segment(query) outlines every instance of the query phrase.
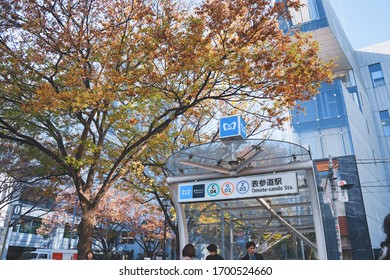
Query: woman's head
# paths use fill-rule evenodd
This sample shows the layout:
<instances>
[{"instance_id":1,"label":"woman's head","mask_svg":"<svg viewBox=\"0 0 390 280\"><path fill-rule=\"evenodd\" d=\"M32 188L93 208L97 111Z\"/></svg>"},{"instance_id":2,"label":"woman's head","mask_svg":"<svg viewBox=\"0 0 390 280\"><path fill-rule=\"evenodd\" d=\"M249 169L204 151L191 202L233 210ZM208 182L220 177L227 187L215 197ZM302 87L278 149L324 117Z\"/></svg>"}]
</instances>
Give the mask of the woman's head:
<instances>
[{"instance_id":1,"label":"woman's head","mask_svg":"<svg viewBox=\"0 0 390 280\"><path fill-rule=\"evenodd\" d=\"M190 244L186 244L188 245L185 245L182 251L182 256L185 257L194 258L195 256L195 249L194 245Z\"/></svg>"},{"instance_id":2,"label":"woman's head","mask_svg":"<svg viewBox=\"0 0 390 280\"><path fill-rule=\"evenodd\" d=\"M89 260L94 259L94 253L92 251L88 251L86 254L86 259Z\"/></svg>"}]
</instances>

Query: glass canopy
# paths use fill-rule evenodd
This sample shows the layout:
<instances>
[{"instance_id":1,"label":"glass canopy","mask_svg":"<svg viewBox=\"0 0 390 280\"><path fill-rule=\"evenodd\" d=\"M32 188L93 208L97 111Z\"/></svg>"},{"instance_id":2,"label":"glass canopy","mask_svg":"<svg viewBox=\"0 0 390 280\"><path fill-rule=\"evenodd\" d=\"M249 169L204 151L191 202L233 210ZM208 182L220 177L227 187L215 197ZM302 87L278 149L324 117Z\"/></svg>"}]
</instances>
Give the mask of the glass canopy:
<instances>
[{"instance_id":1,"label":"glass canopy","mask_svg":"<svg viewBox=\"0 0 390 280\"><path fill-rule=\"evenodd\" d=\"M221 141L199 145L182 150L176 153L169 158L166 163L166 168L170 176L175 176L197 174L204 174L205 170L194 165L201 164L216 167L214 170L209 170L209 172L218 171L217 167L225 168L230 170L238 167L242 170L257 167L272 166L289 163L295 161L306 161L311 160L310 152L301 146L288 142L272 140L251 139L249 140L239 140ZM185 164L190 161L196 164Z\"/></svg>"},{"instance_id":2,"label":"glass canopy","mask_svg":"<svg viewBox=\"0 0 390 280\"><path fill-rule=\"evenodd\" d=\"M239 177L249 174L274 173L289 171L296 172L298 189L296 194L281 195L268 197L254 197L242 199L219 200L204 202L181 204L176 202L176 206L184 209L183 222L185 226L186 241L194 244L197 249L199 259L203 259L207 254L206 246L211 243L217 244L221 254L226 259L239 259L246 253L245 246L246 241L254 241L257 245L257 251L263 254L266 259L307 259L318 258L316 240L315 218L313 212L313 207L318 210L317 196L312 169L310 152L301 146L283 141L261 140L239 140L218 142L200 145L185 149L171 156L165 165L170 175L168 182L175 180L175 182L201 181L204 176L208 178ZM170 183L171 192L178 192L177 185ZM315 212L319 221L318 211Z\"/></svg>"}]
</instances>

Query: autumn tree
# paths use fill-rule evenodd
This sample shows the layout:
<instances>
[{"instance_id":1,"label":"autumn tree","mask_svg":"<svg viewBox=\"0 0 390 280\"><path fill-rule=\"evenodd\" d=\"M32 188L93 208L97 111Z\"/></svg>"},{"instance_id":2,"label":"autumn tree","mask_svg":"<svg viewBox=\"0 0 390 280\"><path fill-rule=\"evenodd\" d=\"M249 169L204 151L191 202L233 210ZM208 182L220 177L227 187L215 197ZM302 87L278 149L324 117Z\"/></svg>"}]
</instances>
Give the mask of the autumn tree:
<instances>
[{"instance_id":1,"label":"autumn tree","mask_svg":"<svg viewBox=\"0 0 390 280\"><path fill-rule=\"evenodd\" d=\"M165 165L168 158L176 152L194 145L213 142L218 140L219 130L216 124L221 116L232 115L240 113L249 122L247 125L247 137L258 137L259 134L262 139L269 139L275 130L272 125L272 123L268 123L263 119L251 115L250 112L240 112L235 108L219 104L219 106L209 106L207 110L202 114L195 112L193 114L185 113L180 117L180 120L153 140L148 143L153 147L150 151L146 150L145 157L141 159L142 172L135 174L128 174L125 179L128 181L126 188L137 190L141 195L154 197L157 203L160 207L167 221L167 225L175 235L173 242L179 245L180 239L178 225L176 218L175 211L170 212L164 208L163 201L171 199L171 195L165 178L172 175ZM202 205L194 205L191 213L198 217L204 209ZM205 232L193 231L194 234L206 236L211 231ZM176 250L176 256L180 257L181 251L179 246L173 246ZM187 220L188 227L192 226L194 220ZM170 205L174 208L172 200ZM214 223L215 219L209 222Z\"/></svg>"},{"instance_id":2,"label":"autumn tree","mask_svg":"<svg viewBox=\"0 0 390 280\"><path fill-rule=\"evenodd\" d=\"M37 158L35 154L29 153L22 147L10 145L0 145L0 169L2 172L0 175L0 210L16 203L24 203L19 219L10 219L6 220L6 226L10 227L14 226L19 222L24 219L24 216L28 216L37 211L42 215L50 211L55 206L56 196L67 189L66 185L61 183L61 176L59 173L52 177L48 171L51 167L46 167L36 163L35 159ZM16 150L24 152L15 153ZM55 177L54 181L51 179Z\"/></svg>"},{"instance_id":3,"label":"autumn tree","mask_svg":"<svg viewBox=\"0 0 390 280\"><path fill-rule=\"evenodd\" d=\"M154 197L140 195L133 191L125 192L114 189L109 190L99 207L97 216L97 225L94 232L94 245L102 250L104 254L109 254L117 244L122 232L127 233L127 237L132 237L137 244L145 250L145 255L152 256L163 240L164 226L164 216ZM170 237L169 229L166 237Z\"/></svg>"},{"instance_id":4,"label":"autumn tree","mask_svg":"<svg viewBox=\"0 0 390 280\"><path fill-rule=\"evenodd\" d=\"M96 225L94 229L93 240L94 249L101 251L105 258L109 258L113 251L120 241L121 234L126 232L126 236L131 237L145 251L145 255L152 256L163 240L164 230L164 217L154 198L138 195L133 195L134 191L125 192L112 188L106 194L99 205L96 217ZM69 230L73 230L78 227L80 212L75 203L76 197L74 193L64 191L56 197L56 205L49 214L42 219L42 223L37 233L44 236L49 236L55 232L58 228L66 228L66 224L73 220L74 225ZM171 238L170 230L167 230L166 238ZM76 233L75 231L73 237L76 238Z\"/></svg>"},{"instance_id":5,"label":"autumn tree","mask_svg":"<svg viewBox=\"0 0 390 280\"><path fill-rule=\"evenodd\" d=\"M161 247L162 242L164 242L164 218L161 212L161 208L157 207L152 204L147 204L143 205L138 204L133 210L130 225L130 235L141 248L143 248L147 257L152 257L156 250ZM171 235L169 234L169 230L167 230L166 238L169 239Z\"/></svg>"},{"instance_id":6,"label":"autumn tree","mask_svg":"<svg viewBox=\"0 0 390 280\"><path fill-rule=\"evenodd\" d=\"M2 141L35 155L34 163L52 175L57 174L73 186L79 199L82 215L79 227L78 255L83 256L91 246L98 208L108 190L123 183L123 178L138 171L134 163L141 163L148 153L156 152L155 143L184 116L204 115L210 110L225 106L237 110L242 110L254 117L270 121L277 126L283 124L283 112L295 105L295 100L307 100L316 93L320 82L332 80L332 63L321 62L317 54L319 45L307 35L297 32L285 35L278 27L279 18L288 16L288 8L299 8L299 1L291 0L275 3L269 0L223 0L205 1L191 9L183 2L171 0L55 0L2 0L0 14L0 137Z\"/></svg>"}]
</instances>

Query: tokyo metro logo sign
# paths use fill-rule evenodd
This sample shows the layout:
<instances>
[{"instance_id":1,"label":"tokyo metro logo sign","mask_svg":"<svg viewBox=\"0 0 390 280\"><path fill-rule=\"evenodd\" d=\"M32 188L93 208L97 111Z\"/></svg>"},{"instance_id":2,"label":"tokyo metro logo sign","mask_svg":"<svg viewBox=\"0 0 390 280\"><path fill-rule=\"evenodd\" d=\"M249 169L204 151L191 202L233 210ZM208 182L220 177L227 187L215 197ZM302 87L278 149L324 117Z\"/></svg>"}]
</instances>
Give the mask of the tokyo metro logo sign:
<instances>
[{"instance_id":1,"label":"tokyo metro logo sign","mask_svg":"<svg viewBox=\"0 0 390 280\"><path fill-rule=\"evenodd\" d=\"M190 186L181 186L179 196L180 199L192 199L192 192L193 188L192 185L188 185Z\"/></svg>"},{"instance_id":2,"label":"tokyo metro logo sign","mask_svg":"<svg viewBox=\"0 0 390 280\"><path fill-rule=\"evenodd\" d=\"M223 139L228 140L242 140L246 139L246 124L242 117L238 115L234 115L234 116L225 117L220 119L220 139L223 140Z\"/></svg>"},{"instance_id":3,"label":"tokyo metro logo sign","mask_svg":"<svg viewBox=\"0 0 390 280\"><path fill-rule=\"evenodd\" d=\"M225 123L224 123L222 127L225 132L230 131L236 131L237 123L238 122L232 122L231 124Z\"/></svg>"}]
</instances>

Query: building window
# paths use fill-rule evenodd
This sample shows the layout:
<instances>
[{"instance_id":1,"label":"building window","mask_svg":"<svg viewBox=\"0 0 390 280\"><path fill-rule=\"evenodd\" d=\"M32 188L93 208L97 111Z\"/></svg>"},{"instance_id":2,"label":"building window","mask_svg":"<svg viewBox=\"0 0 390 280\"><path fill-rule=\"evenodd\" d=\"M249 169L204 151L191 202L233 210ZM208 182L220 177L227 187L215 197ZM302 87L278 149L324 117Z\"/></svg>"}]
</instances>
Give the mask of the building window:
<instances>
[{"instance_id":1,"label":"building window","mask_svg":"<svg viewBox=\"0 0 390 280\"><path fill-rule=\"evenodd\" d=\"M353 69L349 69L347 72L347 87L352 87L356 86L356 82L354 73Z\"/></svg>"},{"instance_id":2,"label":"building window","mask_svg":"<svg viewBox=\"0 0 390 280\"><path fill-rule=\"evenodd\" d=\"M332 90L328 90L330 91L321 91L321 93L317 98L317 104L319 113L319 117L322 119L335 118L338 116L337 97L336 93Z\"/></svg>"},{"instance_id":3,"label":"building window","mask_svg":"<svg viewBox=\"0 0 390 280\"><path fill-rule=\"evenodd\" d=\"M37 230L41 225L41 219L39 218L31 217L25 216L27 217L22 217L19 222L20 222L18 226L14 227L13 231L16 232L33 234L37 234Z\"/></svg>"},{"instance_id":4,"label":"building window","mask_svg":"<svg viewBox=\"0 0 390 280\"><path fill-rule=\"evenodd\" d=\"M390 116L388 110L378 112L380 113L381 122L383 129L384 135L386 136L390 136Z\"/></svg>"},{"instance_id":5,"label":"building window","mask_svg":"<svg viewBox=\"0 0 390 280\"><path fill-rule=\"evenodd\" d=\"M371 77L372 83L373 83L373 87L377 87L385 85L384 77L380 63L376 63L368 66Z\"/></svg>"},{"instance_id":6,"label":"building window","mask_svg":"<svg viewBox=\"0 0 390 280\"><path fill-rule=\"evenodd\" d=\"M1 183L0 188L0 205L1 203L6 201L5 198L8 193L8 184L4 183Z\"/></svg>"},{"instance_id":7,"label":"building window","mask_svg":"<svg viewBox=\"0 0 390 280\"><path fill-rule=\"evenodd\" d=\"M75 224L72 226L69 222L65 223L64 232L64 238L70 238L72 235L72 239L78 238L77 237L77 224Z\"/></svg>"},{"instance_id":8,"label":"building window","mask_svg":"<svg viewBox=\"0 0 390 280\"><path fill-rule=\"evenodd\" d=\"M313 20L320 18L318 9L316 1L318 0L308 0L307 6L309 11L310 19Z\"/></svg>"}]
</instances>

